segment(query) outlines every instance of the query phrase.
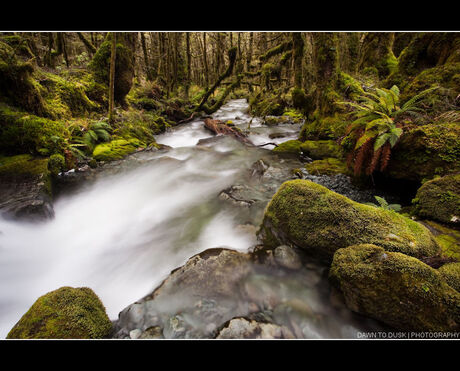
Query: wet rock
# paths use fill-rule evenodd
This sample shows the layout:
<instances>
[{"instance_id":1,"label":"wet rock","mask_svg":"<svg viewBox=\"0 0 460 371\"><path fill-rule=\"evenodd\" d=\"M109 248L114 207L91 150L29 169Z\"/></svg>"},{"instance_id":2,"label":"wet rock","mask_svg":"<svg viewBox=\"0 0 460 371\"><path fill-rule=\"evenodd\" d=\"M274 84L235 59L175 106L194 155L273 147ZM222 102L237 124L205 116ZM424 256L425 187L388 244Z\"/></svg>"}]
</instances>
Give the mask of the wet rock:
<instances>
[{"instance_id":1,"label":"wet rock","mask_svg":"<svg viewBox=\"0 0 460 371\"><path fill-rule=\"evenodd\" d=\"M160 327L156 326L152 327L150 327L143 331L139 337L139 339L162 339L163 337L162 331Z\"/></svg>"},{"instance_id":2,"label":"wet rock","mask_svg":"<svg viewBox=\"0 0 460 371\"><path fill-rule=\"evenodd\" d=\"M398 330L411 331L460 331L460 293L448 285L440 273L417 259L397 252L386 251L381 247L369 244L363 244L340 249L335 253L330 272L331 282L343 292L347 306L353 311L379 320Z\"/></svg>"},{"instance_id":3,"label":"wet rock","mask_svg":"<svg viewBox=\"0 0 460 371\"><path fill-rule=\"evenodd\" d=\"M277 264L285 268L295 270L302 268L302 262L300 257L298 253L292 248L286 245L282 245L277 247L274 251L274 258Z\"/></svg>"},{"instance_id":4,"label":"wet rock","mask_svg":"<svg viewBox=\"0 0 460 371\"><path fill-rule=\"evenodd\" d=\"M221 192L219 195L219 199L226 201L228 201L237 206L251 207L251 205L255 203L255 200L249 199L244 199L242 195L241 196L241 191L247 190L246 189L246 187L239 185L234 185Z\"/></svg>"},{"instance_id":5,"label":"wet rock","mask_svg":"<svg viewBox=\"0 0 460 371\"><path fill-rule=\"evenodd\" d=\"M54 212L52 204L51 181L51 177L47 165L47 159L35 158L29 155L16 155L18 156L5 157L0 160L0 214L7 219L17 219L31 221L41 221L54 217Z\"/></svg>"},{"instance_id":6,"label":"wet rock","mask_svg":"<svg viewBox=\"0 0 460 371\"><path fill-rule=\"evenodd\" d=\"M217 339L291 339L295 338L291 331L287 327L269 323L263 323L245 319L246 318L234 318L218 333Z\"/></svg>"},{"instance_id":7,"label":"wet rock","mask_svg":"<svg viewBox=\"0 0 460 371\"><path fill-rule=\"evenodd\" d=\"M269 167L270 165L266 163L261 159L260 159L254 163L249 170L251 178L252 177L262 177Z\"/></svg>"}]
</instances>

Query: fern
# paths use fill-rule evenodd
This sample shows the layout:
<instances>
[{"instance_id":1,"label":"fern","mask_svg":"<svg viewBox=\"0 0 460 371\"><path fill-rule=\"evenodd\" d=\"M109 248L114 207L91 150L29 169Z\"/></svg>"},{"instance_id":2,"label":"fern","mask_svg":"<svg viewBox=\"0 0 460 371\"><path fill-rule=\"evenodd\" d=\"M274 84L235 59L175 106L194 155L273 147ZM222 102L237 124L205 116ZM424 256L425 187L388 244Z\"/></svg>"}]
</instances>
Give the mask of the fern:
<instances>
[{"instance_id":1,"label":"fern","mask_svg":"<svg viewBox=\"0 0 460 371\"><path fill-rule=\"evenodd\" d=\"M391 150L396 144L403 133L403 129L398 127L397 118L404 114L417 115L424 110L416 106L423 96L436 89L437 87L430 88L418 94L410 99L401 107L398 106L400 98L400 89L395 85L388 89L383 89L376 88L374 92L365 92L358 97L356 102L338 102L339 105L346 105L354 110L348 114L355 116L355 120L348 127L344 138L341 143L343 143L350 138L354 138L354 145L353 149L356 153L354 170L355 174L361 173L365 167L367 175L370 175L378 168L382 171L387 167L390 158ZM373 147L371 150L367 147L363 149L364 144L368 146L373 141ZM363 166L368 163L367 167Z\"/></svg>"},{"instance_id":2,"label":"fern","mask_svg":"<svg viewBox=\"0 0 460 371\"><path fill-rule=\"evenodd\" d=\"M391 211L399 212L401 209L401 205L399 204L388 204L388 202L383 198L378 196L374 196L378 203L378 205L377 205L373 203L365 203L368 205L376 207L379 207L385 210L393 210Z\"/></svg>"}]
</instances>

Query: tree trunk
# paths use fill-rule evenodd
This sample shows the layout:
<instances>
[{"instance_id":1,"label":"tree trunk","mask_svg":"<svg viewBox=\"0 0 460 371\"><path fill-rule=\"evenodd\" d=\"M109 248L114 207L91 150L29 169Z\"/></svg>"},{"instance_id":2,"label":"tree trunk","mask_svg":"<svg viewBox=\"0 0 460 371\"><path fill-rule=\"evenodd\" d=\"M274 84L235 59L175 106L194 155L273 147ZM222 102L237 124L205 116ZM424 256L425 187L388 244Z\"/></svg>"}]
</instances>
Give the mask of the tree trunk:
<instances>
[{"instance_id":1,"label":"tree trunk","mask_svg":"<svg viewBox=\"0 0 460 371\"><path fill-rule=\"evenodd\" d=\"M204 32L203 35L203 58L205 77L205 86L206 90L208 89L209 85L209 75L207 57L207 51L206 36L206 32Z\"/></svg>"},{"instance_id":2,"label":"tree trunk","mask_svg":"<svg viewBox=\"0 0 460 371\"><path fill-rule=\"evenodd\" d=\"M81 32L77 32L77 34L80 39L83 43L91 56L95 54L96 52L96 48ZM93 33L91 33L91 37L93 38Z\"/></svg>"},{"instance_id":3,"label":"tree trunk","mask_svg":"<svg viewBox=\"0 0 460 371\"><path fill-rule=\"evenodd\" d=\"M190 41L190 34L188 31L186 34L186 44L187 64L187 80L185 86L185 95L188 100L189 94L190 83L191 77L191 60Z\"/></svg>"},{"instance_id":4,"label":"tree trunk","mask_svg":"<svg viewBox=\"0 0 460 371\"><path fill-rule=\"evenodd\" d=\"M109 96L109 123L112 124L114 120L114 96L115 74L115 70L116 48L116 33L114 32L112 36L111 45L111 50L110 69L110 73Z\"/></svg>"}]
</instances>

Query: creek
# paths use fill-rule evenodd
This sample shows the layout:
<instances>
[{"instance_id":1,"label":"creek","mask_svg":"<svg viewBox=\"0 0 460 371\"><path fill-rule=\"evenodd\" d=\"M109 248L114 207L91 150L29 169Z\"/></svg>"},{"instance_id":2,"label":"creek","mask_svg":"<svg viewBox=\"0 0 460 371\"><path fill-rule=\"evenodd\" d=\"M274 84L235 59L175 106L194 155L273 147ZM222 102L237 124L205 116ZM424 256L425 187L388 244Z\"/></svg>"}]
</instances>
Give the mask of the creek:
<instances>
[{"instance_id":1,"label":"creek","mask_svg":"<svg viewBox=\"0 0 460 371\"><path fill-rule=\"evenodd\" d=\"M303 168L303 177L317 182L358 201L371 201L376 191L355 189L346 176L314 176L307 173L300 159L277 155L271 151L273 145L261 147L245 145L228 136L214 136L204 128L203 121L199 119L180 125L156 137L157 142L166 145L165 149L138 152L121 161L104 165L93 179L67 192L63 191L54 203L55 219L40 223L27 223L0 219L0 337L4 338L12 327L41 295L63 286L90 287L102 299L110 319L116 320L120 311L132 303L150 293L165 279L172 270L182 265L192 256L206 249L223 246L245 252L256 245L256 231L262 219L265 206L284 181L296 178L291 169ZM306 337L356 337L357 331L379 328L372 321L358 317L345 309L338 312L330 308L329 298L322 294L329 283L322 273L326 267L312 262L322 284L306 290L289 281L283 290L290 291L289 296L303 296L315 310L330 318L326 326L316 327L312 324ZM231 121L243 130L249 129L249 139L256 145L296 139L301 125L289 123L267 128L259 118L251 118L246 100L237 98L224 105L212 118ZM250 182L260 166L268 166L256 186ZM268 285L265 278L261 284Z\"/></svg>"}]
</instances>

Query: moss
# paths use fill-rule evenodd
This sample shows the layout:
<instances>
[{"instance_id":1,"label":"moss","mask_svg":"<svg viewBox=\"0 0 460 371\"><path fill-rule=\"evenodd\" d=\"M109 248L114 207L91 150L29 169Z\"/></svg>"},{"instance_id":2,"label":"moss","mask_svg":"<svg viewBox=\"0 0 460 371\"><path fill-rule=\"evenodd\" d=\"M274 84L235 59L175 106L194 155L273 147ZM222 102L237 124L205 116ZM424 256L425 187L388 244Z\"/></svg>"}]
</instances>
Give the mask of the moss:
<instances>
[{"instance_id":1,"label":"moss","mask_svg":"<svg viewBox=\"0 0 460 371\"><path fill-rule=\"evenodd\" d=\"M283 112L282 116L287 116L295 123L300 123L304 120L304 116L302 113L295 109L288 109Z\"/></svg>"},{"instance_id":2,"label":"moss","mask_svg":"<svg viewBox=\"0 0 460 371\"><path fill-rule=\"evenodd\" d=\"M324 175L345 174L349 174L350 172L345 162L335 158L325 158L327 159L317 160L312 162L305 165L305 167L310 174L315 175Z\"/></svg>"},{"instance_id":3,"label":"moss","mask_svg":"<svg viewBox=\"0 0 460 371\"><path fill-rule=\"evenodd\" d=\"M457 123L446 123L444 124L435 124L418 126L404 133L393 149L391 157L386 172L392 177L399 179L404 179L420 181L426 178L432 179L434 175L446 175L460 172L460 125Z\"/></svg>"},{"instance_id":4,"label":"moss","mask_svg":"<svg viewBox=\"0 0 460 371\"><path fill-rule=\"evenodd\" d=\"M133 59L131 50L122 43L116 43L115 75L114 98L120 104L125 104L125 98L132 86L133 82L134 72ZM111 41L107 40L101 44L89 65L90 70L94 73L96 81L107 86L109 85L110 57L111 51Z\"/></svg>"},{"instance_id":5,"label":"moss","mask_svg":"<svg viewBox=\"0 0 460 371\"><path fill-rule=\"evenodd\" d=\"M454 102L460 90L460 81L458 77L460 73L460 62L455 63L450 63L423 70L415 78L405 85L401 93L401 102L404 102L424 90L433 87L439 87L423 98L425 112L437 111L440 105L442 108L444 103L446 101Z\"/></svg>"},{"instance_id":6,"label":"moss","mask_svg":"<svg viewBox=\"0 0 460 371\"><path fill-rule=\"evenodd\" d=\"M434 235L436 240L441 247L442 252L442 256L460 261L460 231L450 228L430 220L424 220L423 222L430 230Z\"/></svg>"},{"instance_id":7,"label":"moss","mask_svg":"<svg viewBox=\"0 0 460 371\"><path fill-rule=\"evenodd\" d=\"M19 107L35 114L40 115L45 113L44 103L38 87L32 76L35 69L33 64L19 61L14 53L13 48L0 41L0 96L3 101L11 105Z\"/></svg>"},{"instance_id":8,"label":"moss","mask_svg":"<svg viewBox=\"0 0 460 371\"><path fill-rule=\"evenodd\" d=\"M301 142L297 140L289 140L287 141L282 143L273 149L273 152L280 153L286 153L299 154L300 156L301 151L300 147L301 147L302 142Z\"/></svg>"},{"instance_id":9,"label":"moss","mask_svg":"<svg viewBox=\"0 0 460 371\"><path fill-rule=\"evenodd\" d=\"M460 174L449 175L429 181L425 182L418 190L414 201L416 213L423 218L433 219L448 224L459 225L460 221Z\"/></svg>"},{"instance_id":10,"label":"moss","mask_svg":"<svg viewBox=\"0 0 460 371\"><path fill-rule=\"evenodd\" d=\"M460 292L460 263L456 262L457 263L451 263L445 264L438 269L438 271L449 285L450 286L459 292Z\"/></svg>"},{"instance_id":11,"label":"moss","mask_svg":"<svg viewBox=\"0 0 460 371\"><path fill-rule=\"evenodd\" d=\"M109 336L112 326L104 307L97 295L90 289L85 287L81 288L62 287L59 289L48 293L40 297L15 325L7 335L7 339L92 339L105 338Z\"/></svg>"},{"instance_id":12,"label":"moss","mask_svg":"<svg viewBox=\"0 0 460 371\"><path fill-rule=\"evenodd\" d=\"M381 321L391 326L397 330L416 331L453 331L458 330L460 323L460 294L448 285L440 273L419 260L401 253L384 251L384 248L370 244L361 244L337 250L334 256L329 275L331 282L343 292L347 306L354 311Z\"/></svg>"},{"instance_id":13,"label":"moss","mask_svg":"<svg viewBox=\"0 0 460 371\"><path fill-rule=\"evenodd\" d=\"M251 113L256 116L265 116L269 115L274 116L279 116L283 113L287 106L287 102L283 99L281 95L274 92L262 93L262 91L258 91L258 92L252 95L249 100L249 104Z\"/></svg>"},{"instance_id":14,"label":"moss","mask_svg":"<svg viewBox=\"0 0 460 371\"><path fill-rule=\"evenodd\" d=\"M136 151L136 149L145 145L137 139L131 138L133 139L115 139L110 142L98 144L95 148L91 156L98 161L110 161L117 160L121 159L127 155Z\"/></svg>"},{"instance_id":15,"label":"moss","mask_svg":"<svg viewBox=\"0 0 460 371\"><path fill-rule=\"evenodd\" d=\"M42 95L44 99L46 112L49 117L56 118L69 118L75 115L83 115L93 112L97 112L101 110L101 105L89 99L87 93L95 86L95 82L90 80L87 73L77 78L68 73L60 75L41 71L36 74L42 88Z\"/></svg>"},{"instance_id":16,"label":"moss","mask_svg":"<svg viewBox=\"0 0 460 371\"><path fill-rule=\"evenodd\" d=\"M306 141L300 145L302 152L313 159L336 158L342 158L343 156L342 150L340 146L334 141L330 140L320 140L316 141Z\"/></svg>"},{"instance_id":17,"label":"moss","mask_svg":"<svg viewBox=\"0 0 460 371\"><path fill-rule=\"evenodd\" d=\"M29 114L29 113L18 111L4 105L0 105L0 145L1 151L5 154L15 154L28 152L34 154L39 154L48 155L62 150L64 138L68 138L69 134L64 123L60 121L55 121Z\"/></svg>"},{"instance_id":18,"label":"moss","mask_svg":"<svg viewBox=\"0 0 460 371\"><path fill-rule=\"evenodd\" d=\"M333 116L321 116L317 110L311 120L306 120L301 129L299 135L299 140L304 141L308 139L313 140L324 140L337 139L345 134L347 126L351 123L350 119L343 113L336 112Z\"/></svg>"},{"instance_id":19,"label":"moss","mask_svg":"<svg viewBox=\"0 0 460 371\"><path fill-rule=\"evenodd\" d=\"M262 225L259 231L259 236L264 244L276 244L268 246L274 248L280 244L294 245L321 257L330 259L336 250L353 244L372 243L383 247L389 251L399 251L415 257L436 255L441 249L432 235L426 227L393 211L357 203L322 186L307 180L294 180L283 183L266 208ZM265 239L267 235L273 236L269 240Z\"/></svg>"},{"instance_id":20,"label":"moss","mask_svg":"<svg viewBox=\"0 0 460 371\"><path fill-rule=\"evenodd\" d=\"M48 168L50 172L53 176L57 176L59 173L65 169L65 157L59 154L54 154L50 156L48 163Z\"/></svg>"},{"instance_id":21,"label":"moss","mask_svg":"<svg viewBox=\"0 0 460 371\"><path fill-rule=\"evenodd\" d=\"M355 101L360 95L364 94L364 91L359 81L350 75L344 72L340 72L338 76L337 86L338 90L342 93L344 97Z\"/></svg>"},{"instance_id":22,"label":"moss","mask_svg":"<svg viewBox=\"0 0 460 371\"><path fill-rule=\"evenodd\" d=\"M49 169L48 168L48 158L34 157L29 154L19 154L21 155L9 156L0 156L0 182L5 181L9 182L13 181L18 182L27 182L39 179L44 182L43 190L48 196L52 196L52 187Z\"/></svg>"}]
</instances>

